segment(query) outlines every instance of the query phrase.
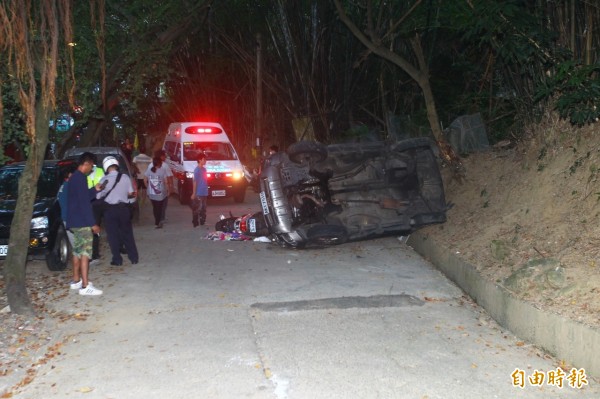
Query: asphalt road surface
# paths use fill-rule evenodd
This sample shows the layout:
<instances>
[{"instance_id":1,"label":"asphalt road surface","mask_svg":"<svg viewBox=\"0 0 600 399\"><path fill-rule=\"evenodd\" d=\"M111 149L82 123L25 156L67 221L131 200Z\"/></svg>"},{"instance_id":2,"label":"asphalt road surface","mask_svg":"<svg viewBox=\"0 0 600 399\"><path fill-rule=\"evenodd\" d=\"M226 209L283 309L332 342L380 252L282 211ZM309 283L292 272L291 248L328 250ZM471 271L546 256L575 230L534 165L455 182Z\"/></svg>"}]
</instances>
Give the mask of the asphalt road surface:
<instances>
[{"instance_id":1,"label":"asphalt road surface","mask_svg":"<svg viewBox=\"0 0 600 399\"><path fill-rule=\"evenodd\" d=\"M61 324L61 334L65 342L58 355L42 366L34 380L13 397L18 398L133 398L254 398L258 399L369 398L600 398L597 382L588 378L585 386L580 372L560 379L557 361L503 330L443 275L396 237L349 243L329 249L298 251L263 242L215 241L205 239L221 214L254 212L259 209L258 196L249 190L245 204L234 204L232 199L209 200L208 225L193 229L190 210L171 197L164 229L154 229L149 203L143 205L141 221L135 231L141 262L133 267L126 259L123 267L109 267L108 251L104 250L104 263L92 269L90 279L105 292L102 297L81 297L73 290L48 306L78 316Z\"/></svg>"}]
</instances>

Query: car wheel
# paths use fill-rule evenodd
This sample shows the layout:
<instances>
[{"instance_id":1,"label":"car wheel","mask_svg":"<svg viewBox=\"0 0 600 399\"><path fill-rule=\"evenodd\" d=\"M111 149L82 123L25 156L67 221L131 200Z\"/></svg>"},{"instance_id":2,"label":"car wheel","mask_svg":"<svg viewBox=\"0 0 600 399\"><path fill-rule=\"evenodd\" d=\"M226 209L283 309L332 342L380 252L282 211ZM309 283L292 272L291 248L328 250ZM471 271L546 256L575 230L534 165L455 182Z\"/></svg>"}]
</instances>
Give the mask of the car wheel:
<instances>
[{"instance_id":1,"label":"car wheel","mask_svg":"<svg viewBox=\"0 0 600 399\"><path fill-rule=\"evenodd\" d=\"M190 203L190 199L191 193L188 193L186 189L185 188L185 184L180 181L178 181L178 194L179 200L181 205L186 205Z\"/></svg>"},{"instance_id":2,"label":"car wheel","mask_svg":"<svg viewBox=\"0 0 600 399\"><path fill-rule=\"evenodd\" d=\"M348 234L345 227L338 225L317 225L311 227L306 233L307 240L309 244L321 246L329 246L341 244L348 240Z\"/></svg>"},{"instance_id":3,"label":"car wheel","mask_svg":"<svg viewBox=\"0 0 600 399\"><path fill-rule=\"evenodd\" d=\"M54 247L46 256L46 261L48 269L52 271L62 271L66 269L68 265L69 260L71 256L71 249L67 234L63 226L59 226L57 233Z\"/></svg>"},{"instance_id":4,"label":"car wheel","mask_svg":"<svg viewBox=\"0 0 600 399\"><path fill-rule=\"evenodd\" d=\"M327 150L326 146L320 143L312 141L300 141L290 145L287 151L289 158L292 162L300 164L307 164L311 165L322 161L327 158Z\"/></svg>"}]
</instances>

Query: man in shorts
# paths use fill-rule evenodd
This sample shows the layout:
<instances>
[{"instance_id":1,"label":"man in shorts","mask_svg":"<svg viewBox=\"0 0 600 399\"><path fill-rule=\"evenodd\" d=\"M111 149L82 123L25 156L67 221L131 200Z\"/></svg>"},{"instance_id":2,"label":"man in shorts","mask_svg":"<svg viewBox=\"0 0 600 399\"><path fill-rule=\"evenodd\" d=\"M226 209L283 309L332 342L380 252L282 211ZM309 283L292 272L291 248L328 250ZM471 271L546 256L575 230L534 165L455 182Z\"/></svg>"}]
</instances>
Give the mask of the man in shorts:
<instances>
[{"instance_id":1,"label":"man in shorts","mask_svg":"<svg viewBox=\"0 0 600 399\"><path fill-rule=\"evenodd\" d=\"M87 177L95 164L95 157L92 153L86 152L79 157L77 168L71 176L67 189L67 203L66 228L73 232L73 278L70 284L70 289L77 289L80 295L93 296L101 295L103 291L93 286L88 279L89 261L92 256L92 250L93 234L100 233L100 227L96 224L91 202L101 188L99 183L94 187L88 188Z\"/></svg>"},{"instance_id":2,"label":"man in shorts","mask_svg":"<svg viewBox=\"0 0 600 399\"><path fill-rule=\"evenodd\" d=\"M57 199L59 203L61 211L61 218L66 231L69 243L73 248L74 240L73 233L67 229L66 225L68 204L68 200L67 195L69 179L77 168L77 164L72 164L68 166L67 171L66 170L67 175L65 179L60 187L57 195Z\"/></svg>"}]
</instances>

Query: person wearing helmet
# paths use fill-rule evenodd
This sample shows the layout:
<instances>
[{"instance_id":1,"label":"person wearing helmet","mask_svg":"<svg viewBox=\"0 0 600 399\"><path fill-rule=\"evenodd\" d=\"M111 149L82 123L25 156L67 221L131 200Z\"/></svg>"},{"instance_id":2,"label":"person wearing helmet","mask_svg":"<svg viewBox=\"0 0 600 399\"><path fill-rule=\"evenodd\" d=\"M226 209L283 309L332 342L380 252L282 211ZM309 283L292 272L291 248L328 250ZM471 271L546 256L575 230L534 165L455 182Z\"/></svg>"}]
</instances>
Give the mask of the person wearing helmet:
<instances>
[{"instance_id":1,"label":"person wearing helmet","mask_svg":"<svg viewBox=\"0 0 600 399\"><path fill-rule=\"evenodd\" d=\"M105 176L104 169L94 164L92 170L87 177L88 188L95 187L101 180ZM99 263L100 259L100 233L95 233L93 237L93 246L92 257L90 261L90 266L94 266ZM101 218L96 217L96 213L95 211L96 223L99 227L101 224Z\"/></svg>"},{"instance_id":2,"label":"person wearing helmet","mask_svg":"<svg viewBox=\"0 0 600 399\"><path fill-rule=\"evenodd\" d=\"M134 190L130 178L125 174L119 172L119 162L114 156L107 156L103 162L103 167L106 175L100 182L102 190L97 193L97 199L103 199L107 204L103 216L109 244L112 256L111 266L121 266L124 262L119 248L124 247L129 259L132 264L137 264L139 260L137 248L133 233L133 228L131 220L128 199L135 197L137 193Z\"/></svg>"}]
</instances>

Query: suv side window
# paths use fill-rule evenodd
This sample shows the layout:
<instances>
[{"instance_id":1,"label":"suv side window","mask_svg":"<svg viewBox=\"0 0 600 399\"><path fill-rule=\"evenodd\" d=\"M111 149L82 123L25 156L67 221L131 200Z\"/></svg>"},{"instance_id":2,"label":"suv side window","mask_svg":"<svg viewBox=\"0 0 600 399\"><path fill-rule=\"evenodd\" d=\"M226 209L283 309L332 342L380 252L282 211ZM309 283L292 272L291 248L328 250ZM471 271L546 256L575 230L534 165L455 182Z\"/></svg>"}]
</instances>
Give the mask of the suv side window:
<instances>
[{"instance_id":1,"label":"suv side window","mask_svg":"<svg viewBox=\"0 0 600 399\"><path fill-rule=\"evenodd\" d=\"M5 168L0 173L0 196L4 198L9 199L16 198L18 193L18 181L21 174L21 170L13 168Z\"/></svg>"}]
</instances>

